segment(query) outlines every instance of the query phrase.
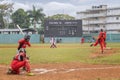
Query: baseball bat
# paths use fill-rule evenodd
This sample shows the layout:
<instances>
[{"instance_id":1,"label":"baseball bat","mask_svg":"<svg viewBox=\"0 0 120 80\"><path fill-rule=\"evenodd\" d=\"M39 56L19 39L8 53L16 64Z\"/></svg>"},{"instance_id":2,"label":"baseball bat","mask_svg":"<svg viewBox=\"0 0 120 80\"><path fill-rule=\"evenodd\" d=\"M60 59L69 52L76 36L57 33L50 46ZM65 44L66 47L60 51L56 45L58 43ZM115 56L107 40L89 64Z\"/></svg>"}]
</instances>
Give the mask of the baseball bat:
<instances>
[{"instance_id":1,"label":"baseball bat","mask_svg":"<svg viewBox=\"0 0 120 80\"><path fill-rule=\"evenodd\" d=\"M18 24L17 27L22 34L23 36L24 34L22 30Z\"/></svg>"}]
</instances>

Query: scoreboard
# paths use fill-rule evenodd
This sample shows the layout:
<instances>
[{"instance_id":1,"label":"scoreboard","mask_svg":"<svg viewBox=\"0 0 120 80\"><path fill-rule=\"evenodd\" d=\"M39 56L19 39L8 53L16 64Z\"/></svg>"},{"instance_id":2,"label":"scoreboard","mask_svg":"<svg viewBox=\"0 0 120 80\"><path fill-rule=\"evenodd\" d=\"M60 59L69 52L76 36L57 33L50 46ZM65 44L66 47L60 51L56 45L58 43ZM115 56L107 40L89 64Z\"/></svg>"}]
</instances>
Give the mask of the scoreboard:
<instances>
[{"instance_id":1,"label":"scoreboard","mask_svg":"<svg viewBox=\"0 0 120 80\"><path fill-rule=\"evenodd\" d=\"M53 36L58 37L81 37L82 35L82 20L45 20L44 25L45 29L44 27L45 31L44 29L45 35L45 37L49 37Z\"/></svg>"}]
</instances>

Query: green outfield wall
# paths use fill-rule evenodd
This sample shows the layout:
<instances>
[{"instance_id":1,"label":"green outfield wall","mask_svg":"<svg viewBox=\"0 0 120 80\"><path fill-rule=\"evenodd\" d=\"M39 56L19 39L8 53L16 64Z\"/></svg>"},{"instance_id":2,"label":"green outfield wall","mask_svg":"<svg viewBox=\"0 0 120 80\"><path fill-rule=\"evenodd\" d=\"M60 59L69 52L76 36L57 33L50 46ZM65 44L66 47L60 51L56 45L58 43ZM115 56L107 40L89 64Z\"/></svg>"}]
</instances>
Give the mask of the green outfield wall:
<instances>
[{"instance_id":1,"label":"green outfield wall","mask_svg":"<svg viewBox=\"0 0 120 80\"><path fill-rule=\"evenodd\" d=\"M6 44L13 43L17 43L19 39L23 38L25 36L18 34L0 34L0 44ZM35 34L31 35L31 37L30 42L33 43L40 43L40 35L36 34Z\"/></svg>"},{"instance_id":2,"label":"green outfield wall","mask_svg":"<svg viewBox=\"0 0 120 80\"><path fill-rule=\"evenodd\" d=\"M81 37L55 37L56 43L80 43ZM50 43L50 37L45 37L45 43Z\"/></svg>"},{"instance_id":3,"label":"green outfield wall","mask_svg":"<svg viewBox=\"0 0 120 80\"><path fill-rule=\"evenodd\" d=\"M19 39L23 38L25 36L18 34L0 34L0 44L10 44L8 43L12 44L16 44L17 43ZM80 43L81 41L81 37L55 37L57 43ZM120 42L120 34L107 34L107 38L106 41L109 42ZM30 42L33 43L43 43L39 40L42 40L39 38L41 38L39 34L32 34L31 37ZM85 37L85 42L92 42L92 37L96 36L96 38L98 34L91 34L87 35L83 35L84 39ZM45 37L44 39L44 43L50 43L50 37Z\"/></svg>"},{"instance_id":4,"label":"green outfield wall","mask_svg":"<svg viewBox=\"0 0 120 80\"><path fill-rule=\"evenodd\" d=\"M56 42L61 43L80 43L81 41L81 37L55 37L56 41ZM120 34L107 34L107 38L106 41L109 42L120 42ZM85 42L94 42L93 39L93 37L97 37L99 35L97 34L83 34L85 35L81 36L85 38ZM50 43L50 37L45 37L45 43Z\"/></svg>"},{"instance_id":5,"label":"green outfield wall","mask_svg":"<svg viewBox=\"0 0 120 80\"><path fill-rule=\"evenodd\" d=\"M120 42L120 34L107 34L107 38L106 41L109 42ZM97 37L99 35L97 34L84 34L83 37L85 38L85 42L93 41L92 40L93 37Z\"/></svg>"}]
</instances>

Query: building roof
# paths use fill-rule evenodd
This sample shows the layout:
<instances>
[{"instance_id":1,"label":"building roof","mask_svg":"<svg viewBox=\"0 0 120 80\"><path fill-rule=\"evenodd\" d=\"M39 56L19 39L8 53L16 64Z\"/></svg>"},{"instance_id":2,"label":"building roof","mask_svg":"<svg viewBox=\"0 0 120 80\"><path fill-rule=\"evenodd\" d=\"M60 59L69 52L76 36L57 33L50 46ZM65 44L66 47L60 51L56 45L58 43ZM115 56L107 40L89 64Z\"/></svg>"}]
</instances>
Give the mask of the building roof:
<instances>
[{"instance_id":1,"label":"building roof","mask_svg":"<svg viewBox=\"0 0 120 80\"><path fill-rule=\"evenodd\" d=\"M19 29L0 29L0 31L19 31ZM23 28L22 30L24 30Z\"/></svg>"},{"instance_id":2,"label":"building roof","mask_svg":"<svg viewBox=\"0 0 120 80\"><path fill-rule=\"evenodd\" d=\"M19 31L19 29L0 29L0 31ZM24 31L37 31L31 28L27 28L25 29L21 29Z\"/></svg>"},{"instance_id":3,"label":"building roof","mask_svg":"<svg viewBox=\"0 0 120 80\"><path fill-rule=\"evenodd\" d=\"M101 11L110 10L116 10L120 9L120 7L111 7L113 8L108 8L104 9L106 8L102 8L90 9L86 9L85 11L75 12L78 14L83 13L87 13L95 11L99 11L103 10Z\"/></svg>"},{"instance_id":4,"label":"building roof","mask_svg":"<svg viewBox=\"0 0 120 80\"><path fill-rule=\"evenodd\" d=\"M115 10L120 9L120 7L116 7L112 8L108 8L107 10Z\"/></svg>"}]
</instances>

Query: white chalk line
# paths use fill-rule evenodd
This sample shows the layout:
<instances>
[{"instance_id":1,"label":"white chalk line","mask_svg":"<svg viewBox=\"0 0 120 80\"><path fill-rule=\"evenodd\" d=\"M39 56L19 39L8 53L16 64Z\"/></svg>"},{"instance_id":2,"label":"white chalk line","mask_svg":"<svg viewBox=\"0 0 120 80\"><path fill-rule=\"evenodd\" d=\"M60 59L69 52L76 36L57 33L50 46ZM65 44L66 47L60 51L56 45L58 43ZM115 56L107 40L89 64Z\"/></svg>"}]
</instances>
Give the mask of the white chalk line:
<instances>
[{"instance_id":1,"label":"white chalk line","mask_svg":"<svg viewBox=\"0 0 120 80\"><path fill-rule=\"evenodd\" d=\"M109 67L95 68L78 68L64 69L65 68L59 69L51 69L39 68L38 70L38 68L31 70L37 74L43 74L52 72L53 73L65 73L77 71L81 71L92 70L99 70L112 69L120 68L120 66L115 66L113 67Z\"/></svg>"}]
</instances>

